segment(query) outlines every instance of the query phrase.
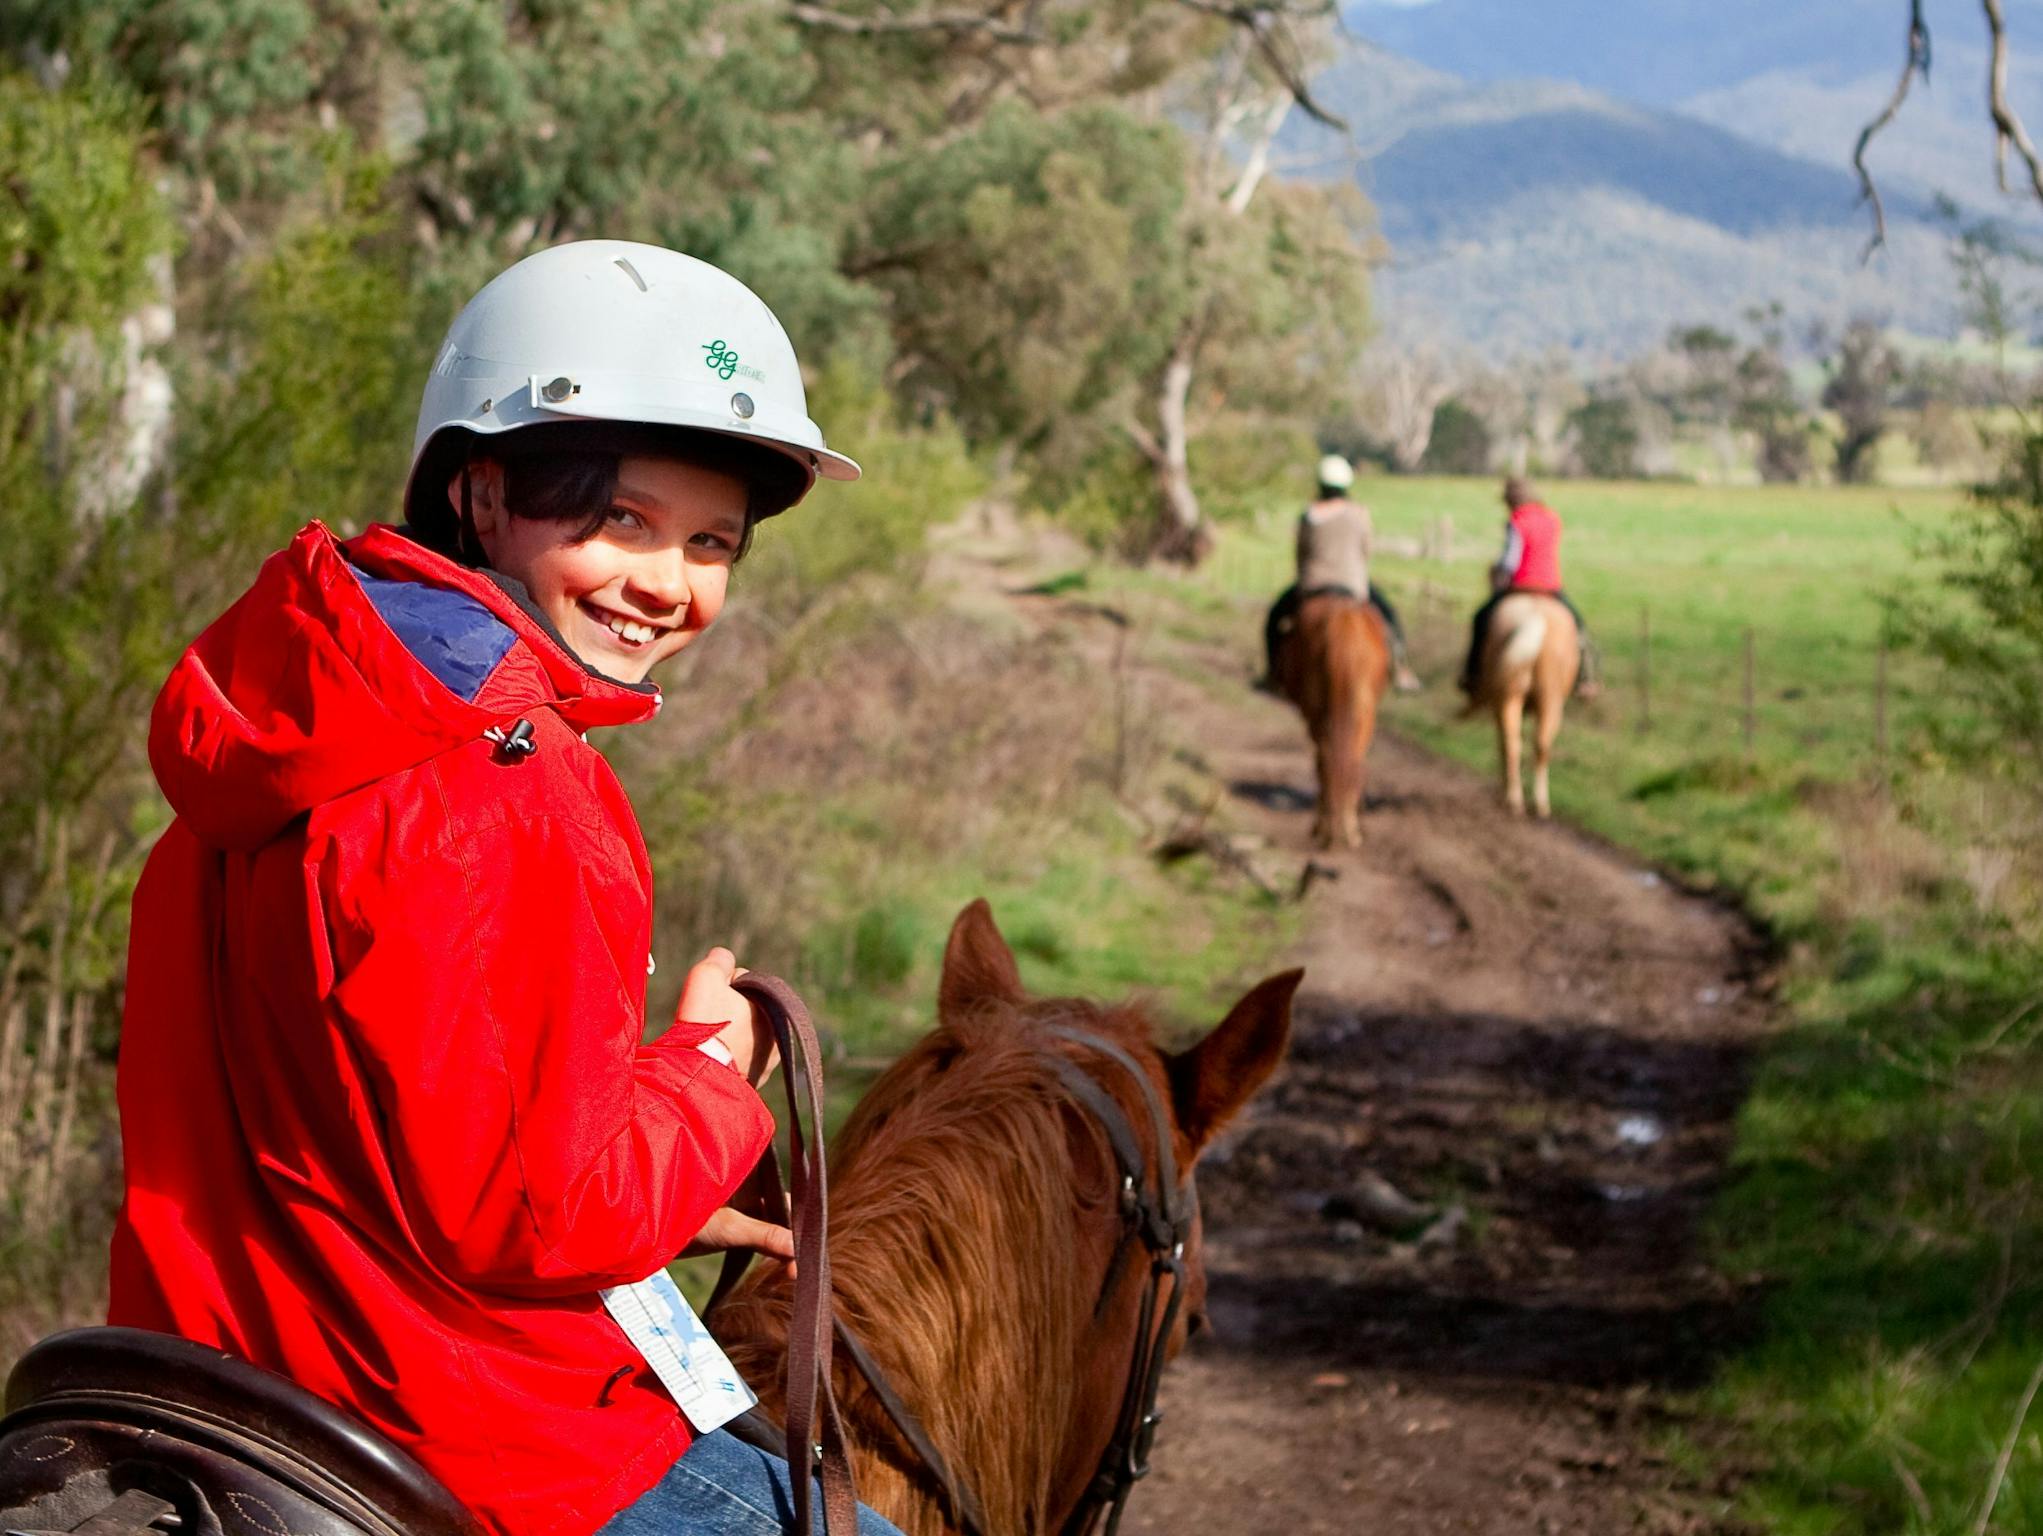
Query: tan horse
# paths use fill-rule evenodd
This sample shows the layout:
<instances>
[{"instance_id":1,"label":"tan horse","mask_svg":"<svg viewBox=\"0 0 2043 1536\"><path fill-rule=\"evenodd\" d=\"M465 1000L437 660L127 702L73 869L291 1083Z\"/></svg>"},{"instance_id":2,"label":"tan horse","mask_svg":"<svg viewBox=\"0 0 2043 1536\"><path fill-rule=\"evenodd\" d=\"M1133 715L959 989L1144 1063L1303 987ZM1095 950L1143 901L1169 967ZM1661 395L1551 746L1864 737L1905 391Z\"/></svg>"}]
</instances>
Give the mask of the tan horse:
<instances>
[{"instance_id":1,"label":"tan horse","mask_svg":"<svg viewBox=\"0 0 2043 1536\"><path fill-rule=\"evenodd\" d=\"M1131 1359L1147 1319L1142 1303L1153 1258L1130 1234L1116 1162L1097 1117L1078 1104L1051 1064L1053 1053L1077 1062L1123 1109L1153 1172L1159 1164L1150 1115L1127 1076L1058 1031L1074 1027L1123 1049L1151 1083L1167 1121L1174 1167L1188 1174L1203 1149L1276 1069L1287 1045L1296 970L1254 988L1206 1038L1180 1053L1161 1050L1143 1007L1030 997L984 900L958 917L944 959L935 1030L908 1051L866 1093L832 1147L831 1274L837 1314L855 1329L944 1459L976 1496L988 1536L1058 1536L1087 1495L1128 1392ZM860 1497L911 1536L952 1533L936 1481L839 1350L836 1371ZM755 1268L712 1317L719 1338L777 1419L792 1289L785 1267ZM1202 1318L1205 1281L1197 1221L1184 1244L1184 1303L1160 1347L1173 1353Z\"/></svg>"},{"instance_id":2,"label":"tan horse","mask_svg":"<svg viewBox=\"0 0 2043 1536\"><path fill-rule=\"evenodd\" d=\"M1536 726L1533 786L1533 812L1542 819L1550 816L1549 769L1553 744L1560 731L1566 702L1574 687L1580 664L1580 638L1571 612L1555 598L1527 591L1507 597L1493 613L1472 711L1487 703L1493 712L1498 732L1505 803L1512 813L1522 815L1526 809L1522 778L1522 733L1527 702L1532 703Z\"/></svg>"},{"instance_id":3,"label":"tan horse","mask_svg":"<svg viewBox=\"0 0 2043 1536\"><path fill-rule=\"evenodd\" d=\"M1354 848L1360 845L1360 815L1365 786L1365 759L1375 728L1377 711L1391 674L1390 648L1384 621L1373 606L1336 593L1308 597L1298 610L1294 626L1279 650L1276 681L1283 694L1299 708L1314 743L1319 791L1313 834L1317 846Z\"/></svg>"}]
</instances>

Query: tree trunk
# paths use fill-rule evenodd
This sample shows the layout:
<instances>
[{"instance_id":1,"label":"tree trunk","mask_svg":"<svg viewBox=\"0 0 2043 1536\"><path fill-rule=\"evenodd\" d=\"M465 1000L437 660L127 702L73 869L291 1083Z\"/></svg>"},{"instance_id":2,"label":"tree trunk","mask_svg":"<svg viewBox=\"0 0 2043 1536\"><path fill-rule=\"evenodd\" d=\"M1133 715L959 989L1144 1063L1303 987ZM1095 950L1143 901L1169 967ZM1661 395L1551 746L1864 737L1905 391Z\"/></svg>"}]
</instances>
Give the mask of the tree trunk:
<instances>
[{"instance_id":1,"label":"tree trunk","mask_svg":"<svg viewBox=\"0 0 2043 1536\"><path fill-rule=\"evenodd\" d=\"M1211 551L1213 541L1189 475L1187 405L1197 347L1196 333L1189 326L1181 335L1164 370L1157 397L1158 435L1153 461L1159 492L1159 525L1151 551L1155 557L1194 567Z\"/></svg>"},{"instance_id":2,"label":"tree trunk","mask_svg":"<svg viewBox=\"0 0 2043 1536\"><path fill-rule=\"evenodd\" d=\"M1214 541L1189 476L1187 404L1203 336L1204 322L1195 315L1181 330L1161 376L1156 395L1157 435L1147 449L1157 480L1159 503L1157 529L1150 548L1151 556L1194 567L1212 551ZM1270 149L1295 100L1290 89L1278 89L1260 103L1261 118L1240 172L1219 206L1230 219L1243 217L1270 166ZM1205 162L1209 169L1223 163L1222 144L1229 126L1248 110L1248 102L1224 102L1216 108L1205 142Z\"/></svg>"}]
</instances>

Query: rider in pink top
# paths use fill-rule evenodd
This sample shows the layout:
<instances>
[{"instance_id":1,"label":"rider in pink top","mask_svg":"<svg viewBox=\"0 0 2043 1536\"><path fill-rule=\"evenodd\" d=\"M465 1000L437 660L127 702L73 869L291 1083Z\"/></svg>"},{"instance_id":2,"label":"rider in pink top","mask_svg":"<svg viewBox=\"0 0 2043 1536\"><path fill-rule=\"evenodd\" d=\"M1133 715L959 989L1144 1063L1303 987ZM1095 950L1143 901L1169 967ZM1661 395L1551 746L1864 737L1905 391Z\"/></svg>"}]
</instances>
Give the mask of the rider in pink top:
<instances>
[{"instance_id":1,"label":"rider in pink top","mask_svg":"<svg viewBox=\"0 0 2043 1536\"><path fill-rule=\"evenodd\" d=\"M1560 562L1561 522L1557 515L1540 501L1526 500L1510 506L1505 555L1498 565L1511 567L1506 590L1558 593L1561 589Z\"/></svg>"},{"instance_id":2,"label":"rider in pink top","mask_svg":"<svg viewBox=\"0 0 2043 1536\"><path fill-rule=\"evenodd\" d=\"M1556 598L1573 614L1581 642L1581 661L1576 688L1577 696L1592 697L1597 690L1595 655L1583 618L1562 589L1560 554L1562 523L1557 514L1537 499L1533 487L1515 475L1504 482L1503 497L1508 513L1504 550L1491 573L1493 594L1479 609L1474 618L1470 648L1460 682L1461 691L1472 695L1493 611L1504 598L1518 592L1540 593Z\"/></svg>"}]
</instances>

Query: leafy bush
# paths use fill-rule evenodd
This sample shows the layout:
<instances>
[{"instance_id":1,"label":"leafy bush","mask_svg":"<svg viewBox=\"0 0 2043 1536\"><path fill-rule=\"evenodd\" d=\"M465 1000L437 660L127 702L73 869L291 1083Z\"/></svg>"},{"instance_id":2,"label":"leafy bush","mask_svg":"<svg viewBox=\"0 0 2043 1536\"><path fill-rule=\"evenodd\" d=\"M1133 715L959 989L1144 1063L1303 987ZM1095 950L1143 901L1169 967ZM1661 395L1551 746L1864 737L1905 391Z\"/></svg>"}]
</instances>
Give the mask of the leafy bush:
<instances>
[{"instance_id":1,"label":"leafy bush","mask_svg":"<svg viewBox=\"0 0 2043 1536\"><path fill-rule=\"evenodd\" d=\"M8 722L8 748L0 754L0 1231L0 1294L51 1289L61 1271L62 1238L78 1223L74 1192L104 1178L91 1155L92 1052L110 1033L111 993L120 973L123 897L132 875L135 709L164 658L167 581L176 547L157 460L161 375L150 339L163 322L161 283L173 233L142 147L136 110L118 95L89 88L49 93L21 76L0 76L0 242L13 256L0 269L0 624L0 712Z\"/></svg>"},{"instance_id":2,"label":"leafy bush","mask_svg":"<svg viewBox=\"0 0 2043 1536\"><path fill-rule=\"evenodd\" d=\"M1436 408L1422 468L1429 473L1478 475L1489 472L1492 446L1489 430L1483 418L1456 399L1450 398Z\"/></svg>"},{"instance_id":3,"label":"leafy bush","mask_svg":"<svg viewBox=\"0 0 2043 1536\"><path fill-rule=\"evenodd\" d=\"M1925 552L1941 566L1940 585L1947 602L1909 597L1896 610L1901 630L1945 663L1956 685L1978 704L1986 730L1969 732L1964 741L1978 760L1999 765L2033 784L2043 760L2043 430L2031 426L2009 442L2000 475L1976 490L1969 513L1926 541Z\"/></svg>"},{"instance_id":4,"label":"leafy bush","mask_svg":"<svg viewBox=\"0 0 2043 1536\"><path fill-rule=\"evenodd\" d=\"M1234 522L1255 516L1275 506L1290 510L1303 505L1313 495L1315 468L1321 452L1308 427L1297 423L1242 417L1217 424L1194 443L1190 461L1194 477L1207 490L1202 503L1215 522Z\"/></svg>"},{"instance_id":5,"label":"leafy bush","mask_svg":"<svg viewBox=\"0 0 2043 1536\"><path fill-rule=\"evenodd\" d=\"M1636 475L1640 436L1631 401L1616 395L1594 398L1574 411L1568 419L1576 440L1575 453L1584 474L1599 479L1624 479Z\"/></svg>"},{"instance_id":6,"label":"leafy bush","mask_svg":"<svg viewBox=\"0 0 2043 1536\"><path fill-rule=\"evenodd\" d=\"M141 757L150 698L181 646L247 582L257 558L314 516L346 526L385 511L402 477L413 381L424 366L419 324L401 272L378 246L379 169L331 147L327 177L282 226L279 238L216 272L189 306L172 305L173 226L134 104L90 82L54 91L13 75L0 80L0 236L18 256L0 272L7 355L0 406L0 706L9 721L10 749L0 756L0 1081L0 1199L13 1207L0 1287L52 1292L70 1241L94 1252L108 1177L96 1154L111 1150L97 1109L116 1028L129 887L162 813ZM172 350L177 311L213 321Z\"/></svg>"},{"instance_id":7,"label":"leafy bush","mask_svg":"<svg viewBox=\"0 0 2043 1536\"><path fill-rule=\"evenodd\" d=\"M738 578L739 589L777 622L787 624L843 593L856 580L910 588L919 574L930 527L956 517L987 490L987 479L955 428L939 415L922 427L906 425L876 377L842 357L826 368L810 398L810 415L825 424L832 444L863 462L867 472L854 484L822 482L802 506L764 526Z\"/></svg>"}]
</instances>

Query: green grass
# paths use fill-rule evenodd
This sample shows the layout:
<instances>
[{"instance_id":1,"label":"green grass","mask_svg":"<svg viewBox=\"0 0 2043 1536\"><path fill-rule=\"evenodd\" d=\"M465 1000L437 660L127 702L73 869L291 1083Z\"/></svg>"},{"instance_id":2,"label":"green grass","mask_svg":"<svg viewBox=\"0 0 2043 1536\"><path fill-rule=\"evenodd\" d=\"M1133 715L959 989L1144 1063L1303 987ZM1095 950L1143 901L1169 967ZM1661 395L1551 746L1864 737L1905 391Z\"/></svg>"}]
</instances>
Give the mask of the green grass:
<instances>
[{"instance_id":1,"label":"green grass","mask_svg":"<svg viewBox=\"0 0 2043 1536\"><path fill-rule=\"evenodd\" d=\"M1838 824L1823 786L1860 787L1878 766L1878 688L1882 599L1918 572L1911 545L1917 531L1941 526L1958 502L1953 493L1849 489L1739 488L1569 482L1554 493L1565 523L1568 590L1588 619L1604 659L1606 697L1570 712L1554 782L1557 810L1694 878L1767 898L1767 917L1785 922L1810 916L1812 866L1835 863ZM1438 543L1443 522L1452 523L1452 560L1379 553L1373 572L1401 608L1429 693L1389 704L1389 724L1458 760L1491 772L1495 745L1485 726L1461 722L1451 684L1502 533L1493 480L1383 478L1363 484L1383 544ZM1288 579L1290 508L1277 507L1258 525L1228 527L1219 555L1197 579L1204 617L1236 623L1248 656L1257 608ZM1912 656L1887 658L1888 768L1897 772L1921 755L1928 726L1950 707L1941 681ZM1754 653L1751 751L1746 750L1743 647L1749 629Z\"/></svg>"},{"instance_id":2,"label":"green grass","mask_svg":"<svg viewBox=\"0 0 2043 1536\"><path fill-rule=\"evenodd\" d=\"M1595 707L1571 709L1554 773L1559 814L1742 901L1780 946L1784 1029L1766 1052L1739 1127L1733 1181L1712 1223L1719 1264L1755 1281L1756 1342L1728 1362L1707 1402L1733 1429L1730 1450L1704 1435L1694 1450L1764 1467L1745 1483L1738 1510L1765 1529L1811 1535L1975 1531L2004 1446L2013 1445L1987 1531L2043 1533L2043 1402L2016 1434L2015 1411L2043 1351L2043 979L2032 847L2012 821L2022 802L1938 749L1960 710L1947 680L1916 656L1888 657L1883 752L1877 686L1883 599L1928 577L1914 555L1916 533L1943 525L1960 502L1953 492L1559 483L1551 498L1566 521L1569 586L1603 649L1608 693ZM1388 704L1391 727L1488 774L1496 751L1487 723L1457 721L1451 682L1501 529L1495 481L1400 477L1363 484L1382 542L1439 549L1443 518L1453 522L1453 559L1381 553L1374 574L1402 607L1430 693ZM1149 577L1156 590L1178 589L1187 624L1231 626L1249 670L1262 606L1289 578L1292 507L1277 501L1254 522L1229 525L1216 558L1187 583ZM1748 741L1743 662L1748 631L1755 665Z\"/></svg>"}]
</instances>

